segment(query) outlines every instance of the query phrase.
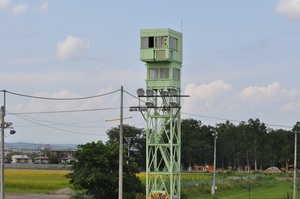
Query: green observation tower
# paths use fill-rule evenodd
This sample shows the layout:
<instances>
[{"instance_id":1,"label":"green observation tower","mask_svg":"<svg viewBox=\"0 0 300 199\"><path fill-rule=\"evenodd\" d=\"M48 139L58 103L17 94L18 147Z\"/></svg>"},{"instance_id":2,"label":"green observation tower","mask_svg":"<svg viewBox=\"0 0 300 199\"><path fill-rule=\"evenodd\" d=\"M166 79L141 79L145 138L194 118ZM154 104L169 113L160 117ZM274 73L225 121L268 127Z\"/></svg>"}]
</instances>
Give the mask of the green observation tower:
<instances>
[{"instance_id":1,"label":"green observation tower","mask_svg":"<svg viewBox=\"0 0 300 199\"><path fill-rule=\"evenodd\" d=\"M141 40L140 53L140 60L146 63L147 72L146 85L146 92L142 89L138 89L138 96L143 98L146 104L146 117L147 125L146 132L147 138L146 143L147 147L146 152L146 195L147 199L156 198L180 199L181 195L180 191L181 187L180 183L181 159L181 137L180 114L180 98L184 96L180 95L181 89L182 48L182 33L169 29L143 29L140 33Z\"/></svg>"}]
</instances>

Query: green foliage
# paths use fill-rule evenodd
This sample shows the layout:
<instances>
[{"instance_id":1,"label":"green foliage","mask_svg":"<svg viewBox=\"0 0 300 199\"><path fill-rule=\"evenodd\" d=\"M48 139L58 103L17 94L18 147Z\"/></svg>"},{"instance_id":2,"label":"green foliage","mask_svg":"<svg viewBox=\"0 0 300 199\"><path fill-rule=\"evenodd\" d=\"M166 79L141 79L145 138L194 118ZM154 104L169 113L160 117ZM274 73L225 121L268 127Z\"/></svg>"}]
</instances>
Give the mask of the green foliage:
<instances>
[{"instance_id":1,"label":"green foliage","mask_svg":"<svg viewBox=\"0 0 300 199\"><path fill-rule=\"evenodd\" d=\"M288 193L287 192L286 196L285 196L281 199L293 199L293 198L292 194Z\"/></svg>"},{"instance_id":2,"label":"green foliage","mask_svg":"<svg viewBox=\"0 0 300 199\"><path fill-rule=\"evenodd\" d=\"M146 168L146 133L144 129L128 125L124 124L126 125L123 125L123 134L124 136L123 143L126 148L128 156L133 157L137 163L139 167L145 170ZM114 127L106 131L109 138L107 142L108 144L119 143L120 127Z\"/></svg>"},{"instance_id":3,"label":"green foliage","mask_svg":"<svg viewBox=\"0 0 300 199\"><path fill-rule=\"evenodd\" d=\"M70 179L70 183L72 183L77 190L86 190L85 194L90 195L96 198L118 198L118 191L119 151L118 144L106 144L106 145L99 141L100 142L95 143L95 142L84 144L86 145L80 145L78 150L75 155L79 162L74 162L71 169L74 172L72 172L66 176ZM123 178L123 195L125 199L135 198L136 193L144 192L144 187L139 179L136 175L139 171L137 164L132 161L132 159L124 155Z\"/></svg>"}]
</instances>

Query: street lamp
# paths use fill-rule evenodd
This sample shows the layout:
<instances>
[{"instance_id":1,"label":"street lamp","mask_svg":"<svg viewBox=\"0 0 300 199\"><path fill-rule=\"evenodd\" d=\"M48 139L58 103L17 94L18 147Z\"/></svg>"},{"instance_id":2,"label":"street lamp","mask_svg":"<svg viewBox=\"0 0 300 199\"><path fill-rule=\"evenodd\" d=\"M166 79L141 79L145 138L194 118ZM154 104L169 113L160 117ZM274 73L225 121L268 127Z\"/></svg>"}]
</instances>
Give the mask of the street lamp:
<instances>
[{"instance_id":1,"label":"street lamp","mask_svg":"<svg viewBox=\"0 0 300 199\"><path fill-rule=\"evenodd\" d=\"M213 176L213 183L211 193L213 195L215 195L216 187L216 144L218 132L214 129L213 128L213 132L212 134L214 137L214 161Z\"/></svg>"},{"instance_id":2,"label":"street lamp","mask_svg":"<svg viewBox=\"0 0 300 199\"><path fill-rule=\"evenodd\" d=\"M293 132L295 133L295 137L294 152L294 172L293 187L293 199L296 199L296 183L297 167L297 136L298 132L297 131Z\"/></svg>"}]
</instances>

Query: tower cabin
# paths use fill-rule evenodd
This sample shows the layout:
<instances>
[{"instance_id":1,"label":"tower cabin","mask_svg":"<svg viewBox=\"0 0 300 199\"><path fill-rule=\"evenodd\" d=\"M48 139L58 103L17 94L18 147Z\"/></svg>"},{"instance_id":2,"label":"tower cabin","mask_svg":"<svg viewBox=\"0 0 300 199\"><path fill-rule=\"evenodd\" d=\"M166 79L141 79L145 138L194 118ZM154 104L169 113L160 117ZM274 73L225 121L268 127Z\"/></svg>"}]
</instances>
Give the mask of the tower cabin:
<instances>
[{"instance_id":1,"label":"tower cabin","mask_svg":"<svg viewBox=\"0 0 300 199\"><path fill-rule=\"evenodd\" d=\"M140 53L140 57L141 61L146 62L147 70L147 78L146 80L147 88L151 89L158 90L166 88L175 88L180 90L180 78L182 63L182 34L176 31L169 29L144 29L140 31L141 40Z\"/></svg>"}]
</instances>

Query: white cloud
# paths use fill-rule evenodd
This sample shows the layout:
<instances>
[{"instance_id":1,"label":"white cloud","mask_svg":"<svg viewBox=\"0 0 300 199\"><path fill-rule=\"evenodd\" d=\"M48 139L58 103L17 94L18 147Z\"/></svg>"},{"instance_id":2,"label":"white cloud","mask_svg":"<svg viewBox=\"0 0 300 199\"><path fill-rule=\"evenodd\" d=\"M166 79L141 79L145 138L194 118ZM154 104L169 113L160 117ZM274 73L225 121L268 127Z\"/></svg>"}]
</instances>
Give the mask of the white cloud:
<instances>
[{"instance_id":1,"label":"white cloud","mask_svg":"<svg viewBox=\"0 0 300 199\"><path fill-rule=\"evenodd\" d=\"M278 13L282 14L283 15L287 16L291 18L298 19L300 19L300 0L280 0L278 4L276 9Z\"/></svg>"},{"instance_id":2,"label":"white cloud","mask_svg":"<svg viewBox=\"0 0 300 199\"><path fill-rule=\"evenodd\" d=\"M188 98L184 99L184 110L196 112L208 113L212 111L218 106L222 104L217 101L223 100L221 99L223 98L232 92L232 87L224 82L220 80L218 81L214 81L208 84L197 85L195 84L188 84L185 89L185 94L191 96Z\"/></svg>"},{"instance_id":3,"label":"white cloud","mask_svg":"<svg viewBox=\"0 0 300 199\"><path fill-rule=\"evenodd\" d=\"M57 46L58 50L57 55L57 59L61 60L78 59L86 58L87 56L87 52L90 46L89 43L79 38L72 36L68 36L64 41L60 41Z\"/></svg>"},{"instance_id":4,"label":"white cloud","mask_svg":"<svg viewBox=\"0 0 300 199\"><path fill-rule=\"evenodd\" d=\"M49 7L49 3L48 2L44 2L43 4L38 7L38 10L42 12L46 12L47 11Z\"/></svg>"},{"instance_id":5,"label":"white cloud","mask_svg":"<svg viewBox=\"0 0 300 199\"><path fill-rule=\"evenodd\" d=\"M11 0L0 0L0 8L3 8L10 4Z\"/></svg>"},{"instance_id":6,"label":"white cloud","mask_svg":"<svg viewBox=\"0 0 300 199\"><path fill-rule=\"evenodd\" d=\"M192 84L188 84L185 89L185 94L190 94L189 98L184 99L183 108L183 112L184 112L220 118L239 120L247 120L251 118L259 118L262 122L293 125L293 123L297 121L299 116L297 113L300 109L300 90L282 88L282 85L278 81L265 86L250 86L245 88L240 91L237 91L231 86L222 81L216 81L206 84L198 85ZM216 122L223 122L221 121L213 121Z\"/></svg>"},{"instance_id":7,"label":"white cloud","mask_svg":"<svg viewBox=\"0 0 300 199\"><path fill-rule=\"evenodd\" d=\"M300 91L295 89L291 89L289 90L282 88L280 82L275 82L271 84L263 87L257 87L251 86L246 88L240 92L238 97L240 105L247 106L252 109L259 109L266 110L272 111L270 110L285 111L298 110L300 101L299 99L300 95Z\"/></svg>"},{"instance_id":8,"label":"white cloud","mask_svg":"<svg viewBox=\"0 0 300 199\"><path fill-rule=\"evenodd\" d=\"M28 10L28 6L24 4L20 4L16 6L12 9L12 12L17 15L20 14L21 14L27 11Z\"/></svg>"}]
</instances>

